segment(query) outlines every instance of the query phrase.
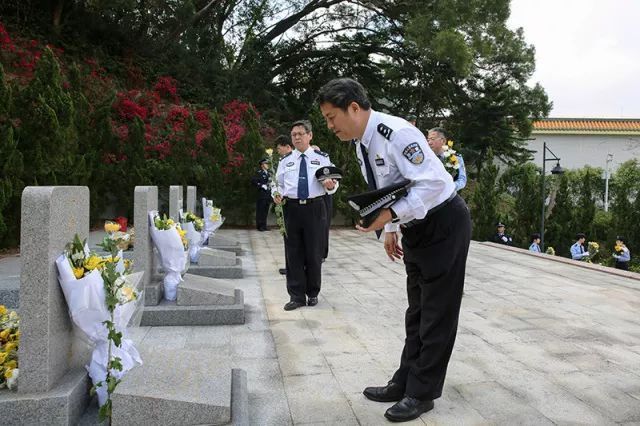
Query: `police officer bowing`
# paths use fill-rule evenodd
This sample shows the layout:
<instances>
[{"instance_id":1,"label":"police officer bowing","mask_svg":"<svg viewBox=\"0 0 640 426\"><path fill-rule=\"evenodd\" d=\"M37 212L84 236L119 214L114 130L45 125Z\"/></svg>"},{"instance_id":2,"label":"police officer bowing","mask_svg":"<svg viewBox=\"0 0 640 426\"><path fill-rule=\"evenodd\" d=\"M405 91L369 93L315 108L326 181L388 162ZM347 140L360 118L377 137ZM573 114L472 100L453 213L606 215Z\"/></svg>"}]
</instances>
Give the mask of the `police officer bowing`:
<instances>
[{"instance_id":1,"label":"police officer bowing","mask_svg":"<svg viewBox=\"0 0 640 426\"><path fill-rule=\"evenodd\" d=\"M326 210L323 195L337 192L338 182L332 179L325 180L322 184L315 178L315 173L320 167L332 165L328 154L314 150L309 146L313 136L311 123L305 119L292 124L291 135L295 150L280 160L276 174L277 190L282 196L274 196L274 202L280 204L283 196L286 201L284 208L284 216L287 235L285 239L287 263L287 290L291 300L283 306L285 310L293 310L305 305L314 306L318 303L318 296L321 286L321 268L325 242L325 234Z\"/></svg>"},{"instance_id":2,"label":"police officer bowing","mask_svg":"<svg viewBox=\"0 0 640 426\"><path fill-rule=\"evenodd\" d=\"M384 208L368 228L357 227L360 231L368 232L385 228L384 249L391 260L404 258L408 304L405 320L405 345L400 358L400 366L386 386L366 388L363 393L369 399L381 402L398 402L385 411L385 417L396 422L412 420L433 408L433 400L441 396L448 363L454 346L464 282L466 261L470 241L471 227L469 211L463 200L457 195L452 177L429 147L425 136L416 128L403 119L372 110L364 88L355 80L344 78L331 81L321 88L317 99L328 126L342 141L357 140L355 147L363 175L371 189L387 187L407 179L413 182L406 195L389 208ZM402 248L398 243L397 231L402 230Z\"/></svg>"}]
</instances>

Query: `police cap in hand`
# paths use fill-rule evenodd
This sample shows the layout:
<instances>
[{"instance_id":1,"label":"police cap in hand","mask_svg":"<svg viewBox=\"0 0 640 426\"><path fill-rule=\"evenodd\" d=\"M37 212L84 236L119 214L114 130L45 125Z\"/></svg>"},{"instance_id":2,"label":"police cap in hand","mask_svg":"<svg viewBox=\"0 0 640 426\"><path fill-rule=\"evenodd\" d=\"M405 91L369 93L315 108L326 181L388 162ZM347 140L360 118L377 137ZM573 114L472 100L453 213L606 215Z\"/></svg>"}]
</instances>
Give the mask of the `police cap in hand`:
<instances>
[{"instance_id":1,"label":"police cap in hand","mask_svg":"<svg viewBox=\"0 0 640 426\"><path fill-rule=\"evenodd\" d=\"M340 180L342 177L342 170L334 166L325 166L318 169L315 174L316 179L321 182L327 179L333 179Z\"/></svg>"}]
</instances>

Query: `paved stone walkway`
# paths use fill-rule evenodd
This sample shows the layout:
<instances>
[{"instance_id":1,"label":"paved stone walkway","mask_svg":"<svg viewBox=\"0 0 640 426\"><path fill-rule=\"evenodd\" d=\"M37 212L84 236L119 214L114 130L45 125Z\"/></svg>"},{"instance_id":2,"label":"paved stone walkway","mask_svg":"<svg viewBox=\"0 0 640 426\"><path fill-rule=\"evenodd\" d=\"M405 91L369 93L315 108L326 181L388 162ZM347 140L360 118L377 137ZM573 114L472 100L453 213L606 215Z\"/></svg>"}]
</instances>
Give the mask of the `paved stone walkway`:
<instances>
[{"instance_id":1,"label":"paved stone walkway","mask_svg":"<svg viewBox=\"0 0 640 426\"><path fill-rule=\"evenodd\" d=\"M435 409L410 424L640 424L640 281L624 278L472 243L458 337L449 369L443 397L436 401ZM382 414L390 404L367 401L361 393L364 386L385 384L397 366L404 336L403 321L406 299L403 264L388 261L380 243L371 236L345 229L332 230L330 256L323 268L323 286L319 305L286 312L281 308L288 299L284 277L277 274L277 267L284 267L282 239L277 232L251 232L250 237L288 407L287 424L377 425L387 423ZM277 416L277 422L251 417L254 424L284 424L285 417Z\"/></svg>"}]
</instances>

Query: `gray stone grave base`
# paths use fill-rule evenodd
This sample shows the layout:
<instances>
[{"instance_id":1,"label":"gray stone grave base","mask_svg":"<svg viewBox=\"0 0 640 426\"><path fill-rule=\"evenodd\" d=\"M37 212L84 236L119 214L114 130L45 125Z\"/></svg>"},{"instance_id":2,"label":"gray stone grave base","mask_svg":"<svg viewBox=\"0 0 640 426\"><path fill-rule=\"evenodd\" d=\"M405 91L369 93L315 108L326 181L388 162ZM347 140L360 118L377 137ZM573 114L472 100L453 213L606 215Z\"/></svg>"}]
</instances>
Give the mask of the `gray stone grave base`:
<instances>
[{"instance_id":1,"label":"gray stone grave base","mask_svg":"<svg viewBox=\"0 0 640 426\"><path fill-rule=\"evenodd\" d=\"M223 250L228 251L232 251L238 256L243 254L243 249L239 242L233 239L227 238L215 234L209 237L208 246L213 249Z\"/></svg>"},{"instance_id":2,"label":"gray stone grave base","mask_svg":"<svg viewBox=\"0 0 640 426\"><path fill-rule=\"evenodd\" d=\"M78 368L69 372L61 378L59 384L49 391L33 393L19 393L6 389L0 390L0 424L9 425L63 425L76 424L81 417L88 403L90 382L85 368Z\"/></svg>"},{"instance_id":3,"label":"gray stone grave base","mask_svg":"<svg viewBox=\"0 0 640 426\"><path fill-rule=\"evenodd\" d=\"M141 325L146 326L169 326L212 325L244 324L244 295L241 289L234 289L233 283L225 280L218 280L190 274L185 274L183 282L178 285L178 301L171 302L163 300L153 306L147 305L144 308ZM159 293L162 294L162 287L160 283Z\"/></svg>"},{"instance_id":4,"label":"gray stone grave base","mask_svg":"<svg viewBox=\"0 0 640 426\"><path fill-rule=\"evenodd\" d=\"M233 266L237 263L236 259L237 255L233 251L229 251L209 248L208 247L204 247L200 250L197 264L201 266Z\"/></svg>"},{"instance_id":5,"label":"gray stone grave base","mask_svg":"<svg viewBox=\"0 0 640 426\"><path fill-rule=\"evenodd\" d=\"M192 264L189 268L189 273L191 274L214 278L225 278L229 279L236 278L243 278L243 274L241 258L236 258L235 264L231 266L204 266L197 264Z\"/></svg>"},{"instance_id":6,"label":"gray stone grave base","mask_svg":"<svg viewBox=\"0 0 640 426\"><path fill-rule=\"evenodd\" d=\"M171 425L248 425L248 402L246 374L243 370L231 370L231 361L229 357L217 356L210 349L202 350L173 349L168 351L140 351L145 364L132 370L125 376L113 395L112 424L116 426L123 425L150 425L154 424Z\"/></svg>"},{"instance_id":7,"label":"gray stone grave base","mask_svg":"<svg viewBox=\"0 0 640 426\"><path fill-rule=\"evenodd\" d=\"M19 298L20 280L20 276L10 275L5 276L0 276L0 305L4 305L10 309L17 309L19 306Z\"/></svg>"}]
</instances>

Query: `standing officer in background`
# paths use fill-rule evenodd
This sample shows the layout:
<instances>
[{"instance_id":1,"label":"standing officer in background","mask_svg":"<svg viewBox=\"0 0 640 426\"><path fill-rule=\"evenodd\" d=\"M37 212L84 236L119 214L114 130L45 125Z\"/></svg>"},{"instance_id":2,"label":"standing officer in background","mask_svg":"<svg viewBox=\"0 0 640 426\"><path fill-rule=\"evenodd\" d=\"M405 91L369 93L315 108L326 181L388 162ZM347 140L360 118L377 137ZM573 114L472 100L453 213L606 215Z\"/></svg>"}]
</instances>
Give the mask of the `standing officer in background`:
<instances>
[{"instance_id":1,"label":"standing officer in background","mask_svg":"<svg viewBox=\"0 0 640 426\"><path fill-rule=\"evenodd\" d=\"M505 226L501 221L496 224L497 233L493 235L492 240L495 243L511 246L513 245L513 238L505 232Z\"/></svg>"},{"instance_id":2,"label":"standing officer in background","mask_svg":"<svg viewBox=\"0 0 640 426\"><path fill-rule=\"evenodd\" d=\"M391 260L404 258L407 277L408 308L405 316L406 337L399 368L385 387L367 387L363 393L369 399L382 402L399 401L386 411L385 417L396 422L413 420L433 408L433 400L441 396L448 363L454 346L464 282L466 262L471 233L471 222L468 208L456 192L454 182L442 163L430 149L423 133L403 119L372 110L364 88L355 80L343 78L332 80L320 89L317 99L328 126L342 141L357 140L355 146L362 172L370 189L382 188L408 179L413 182L406 197L400 199L389 208L383 208L369 228L356 227L364 233L385 228L384 249ZM398 243L397 229L402 231L402 248Z\"/></svg>"},{"instance_id":3,"label":"standing officer in background","mask_svg":"<svg viewBox=\"0 0 640 426\"><path fill-rule=\"evenodd\" d=\"M291 142L290 137L285 135L281 135L276 138L276 150L280 158L281 159L290 154L293 150L293 146ZM285 244L284 243L285 251L285 268L279 268L279 273L282 275L286 275L287 271L286 264L286 236L283 236Z\"/></svg>"},{"instance_id":4,"label":"standing officer in background","mask_svg":"<svg viewBox=\"0 0 640 426\"><path fill-rule=\"evenodd\" d=\"M318 302L318 296L321 286L321 271L322 257L325 246L326 210L323 196L328 193L332 194L337 191L338 182L330 178L320 183L315 177L315 173L320 167L332 165L328 154L312 150L310 143L313 136L311 123L305 119L292 124L291 137L296 150L281 159L276 174L277 191L281 196L274 196L274 201L280 205L283 197L287 200L284 207L284 212L287 235L285 239L287 263L287 289L291 300L283 306L285 310L293 310L306 305L315 306Z\"/></svg>"},{"instance_id":5,"label":"standing officer in background","mask_svg":"<svg viewBox=\"0 0 640 426\"><path fill-rule=\"evenodd\" d=\"M269 186L270 177L269 168L269 158L264 158L259 162L260 168L256 173L252 179L252 183L257 189L258 193L256 203L256 227L258 231L267 231L267 217L271 200L271 190Z\"/></svg>"},{"instance_id":6,"label":"standing officer in background","mask_svg":"<svg viewBox=\"0 0 640 426\"><path fill-rule=\"evenodd\" d=\"M445 162L444 151L445 151L444 147L447 142L447 135L445 130L440 127L432 128L428 133L428 144L441 161ZM453 177L456 189L456 191L459 191L465 187L467 182L467 176L464 161L459 153L454 154L458 161L459 167Z\"/></svg>"}]
</instances>

